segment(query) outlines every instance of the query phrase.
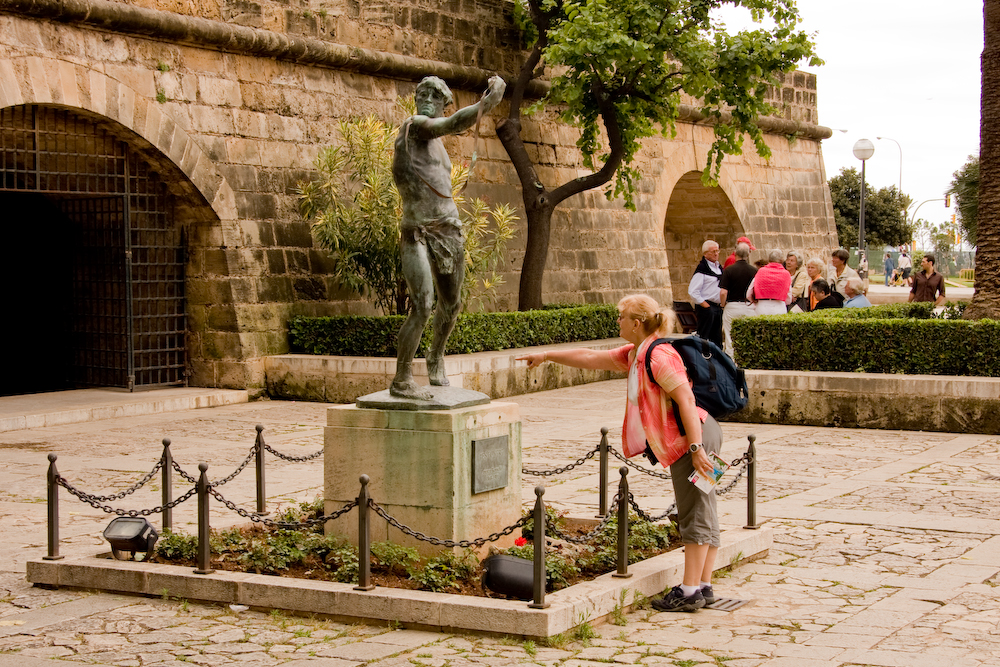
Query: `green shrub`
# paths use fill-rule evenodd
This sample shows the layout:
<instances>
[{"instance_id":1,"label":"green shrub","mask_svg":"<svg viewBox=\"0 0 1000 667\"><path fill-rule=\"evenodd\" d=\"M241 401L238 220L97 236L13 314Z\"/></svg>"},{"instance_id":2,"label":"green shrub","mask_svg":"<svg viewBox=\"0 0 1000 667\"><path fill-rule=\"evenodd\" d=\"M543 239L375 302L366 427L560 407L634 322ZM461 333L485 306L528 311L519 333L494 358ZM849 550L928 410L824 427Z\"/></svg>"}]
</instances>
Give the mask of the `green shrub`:
<instances>
[{"instance_id":1,"label":"green shrub","mask_svg":"<svg viewBox=\"0 0 1000 667\"><path fill-rule=\"evenodd\" d=\"M461 354L618 337L617 310L616 305L590 305L567 308L518 312L468 313L460 315L455 329L448 340L446 354ZM291 351L298 353L344 356L396 357L396 335L404 320L404 316L363 317L359 316L307 317L293 317L289 323ZM430 342L431 330L429 323L417 354L422 356Z\"/></svg>"},{"instance_id":2,"label":"green shrub","mask_svg":"<svg viewBox=\"0 0 1000 667\"><path fill-rule=\"evenodd\" d=\"M870 308L829 310L808 314L753 317L734 321L732 331L738 364L751 369L813 371L831 371L1000 377L1000 322L991 320L969 321L954 319L931 318L931 303L917 304L895 304ZM962 308L952 307L951 316L960 314Z\"/></svg>"},{"instance_id":3,"label":"green shrub","mask_svg":"<svg viewBox=\"0 0 1000 667\"><path fill-rule=\"evenodd\" d=\"M416 568L411 571L411 577L420 583L421 588L436 592L441 592L458 588L458 581L470 579L475 573L479 565L478 559L472 549L467 549L461 553L457 555L450 551L446 551L437 556L432 558L421 568Z\"/></svg>"},{"instance_id":4,"label":"green shrub","mask_svg":"<svg viewBox=\"0 0 1000 667\"><path fill-rule=\"evenodd\" d=\"M188 535L175 533L166 528L156 544L155 551L157 555L169 560L192 559L196 557L198 548L198 539L196 535Z\"/></svg>"}]
</instances>

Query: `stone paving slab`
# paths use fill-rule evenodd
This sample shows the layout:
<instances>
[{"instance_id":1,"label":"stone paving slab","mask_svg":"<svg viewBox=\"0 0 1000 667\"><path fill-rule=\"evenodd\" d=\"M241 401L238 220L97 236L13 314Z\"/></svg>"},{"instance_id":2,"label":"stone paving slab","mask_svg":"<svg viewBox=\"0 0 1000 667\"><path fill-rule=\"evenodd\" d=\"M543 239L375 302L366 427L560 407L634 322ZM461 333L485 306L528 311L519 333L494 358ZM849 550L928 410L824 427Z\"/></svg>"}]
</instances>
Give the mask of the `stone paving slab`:
<instances>
[{"instance_id":1,"label":"stone paving slab","mask_svg":"<svg viewBox=\"0 0 1000 667\"><path fill-rule=\"evenodd\" d=\"M623 625L594 625L592 638L570 634L550 642L450 633L427 633L427 642L368 662L333 657L330 650L401 630L390 627L364 627L322 618L293 618L259 609L235 613L225 605L203 604L181 599L131 598L129 605L82 615L26 633L0 635L0 667L55 667L52 658L140 667L185 661L208 665L377 665L385 667L539 664L559 666L610 663L577 656L592 646L615 649L609 659L618 664L723 664L729 667L851 667L875 665L1000 667L1000 483L983 480L957 487L949 477L957 469L995 465L1000 449L998 436L725 423L724 456L740 453L750 432L757 435L761 498L757 513L773 531L774 543L764 560L743 565L714 582L717 595L754 601L731 613L712 611L675 615L640 608L624 614ZM208 457L212 470L228 473L252 443L255 423L304 451L321 444L325 405L267 401L187 412L119 418L90 424L53 426L0 435L0 624L36 609L51 609L93 596L82 590L33 588L24 581L24 562L44 555L44 477L47 452L58 452L60 468L83 482L126 484L129 470L140 476L159 454L159 439L171 436L176 457L188 466ZM519 404L524 426L525 465L541 468L565 465L598 443L601 426L608 426L611 446L619 447L625 382L613 381L505 399ZM268 468L268 504L312 499L322 486L321 465L276 463ZM102 512L78 504L63 509L63 550L68 556L91 554L103 546L98 534L109 519ZM557 479L546 479L546 497L595 513L597 470L590 462ZM745 522L745 497L738 488L719 502L724 522L737 527ZM647 477L635 499L644 507L670 499L669 482ZM225 493L252 507L253 487L240 476ZM194 533L195 515L178 507L174 523ZM871 625L856 620L891 612L895 624ZM213 526L226 520L227 513L212 507ZM809 469L795 468L795 456L807 454ZM524 478L524 487L533 488L538 478Z\"/></svg>"}]
</instances>

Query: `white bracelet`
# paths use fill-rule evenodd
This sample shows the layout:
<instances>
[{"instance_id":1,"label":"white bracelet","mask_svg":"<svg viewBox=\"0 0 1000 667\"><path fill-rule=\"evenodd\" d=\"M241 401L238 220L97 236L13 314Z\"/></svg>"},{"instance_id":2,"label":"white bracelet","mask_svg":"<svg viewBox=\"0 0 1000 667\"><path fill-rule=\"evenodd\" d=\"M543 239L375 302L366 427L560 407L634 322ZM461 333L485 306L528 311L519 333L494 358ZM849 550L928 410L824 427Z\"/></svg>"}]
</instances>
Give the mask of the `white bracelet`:
<instances>
[{"instance_id":1,"label":"white bracelet","mask_svg":"<svg viewBox=\"0 0 1000 667\"><path fill-rule=\"evenodd\" d=\"M543 362L546 362L547 360L547 352L543 352Z\"/></svg>"}]
</instances>

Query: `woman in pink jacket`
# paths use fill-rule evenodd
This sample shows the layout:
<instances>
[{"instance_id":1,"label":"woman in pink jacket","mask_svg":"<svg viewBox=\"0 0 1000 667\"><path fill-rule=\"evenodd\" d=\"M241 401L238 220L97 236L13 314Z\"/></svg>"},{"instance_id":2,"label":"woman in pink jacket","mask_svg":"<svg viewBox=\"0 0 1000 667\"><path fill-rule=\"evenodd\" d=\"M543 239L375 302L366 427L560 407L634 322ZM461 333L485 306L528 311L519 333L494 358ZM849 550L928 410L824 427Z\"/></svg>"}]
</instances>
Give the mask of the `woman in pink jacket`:
<instances>
[{"instance_id":1,"label":"woman in pink jacket","mask_svg":"<svg viewBox=\"0 0 1000 667\"><path fill-rule=\"evenodd\" d=\"M692 612L715 601L711 578L720 542L715 492L704 493L687 479L695 469L707 476L714 469L706 452L718 452L722 442L721 429L716 421L696 404L682 360L671 345L657 345L649 361L656 382L651 382L645 370L645 359L650 343L674 330L674 312L668 309L660 310L656 301L646 295L630 295L618 303L620 334L629 344L612 350L573 349L531 353L516 358L527 361L530 369L548 361L585 369L622 371L628 373L628 392L622 438L625 455L631 457L644 453L647 444L661 464L669 467L677 505L678 528L685 551L685 565L682 583L651 604L656 610ZM673 413L672 402L677 404L686 435L682 435Z\"/></svg>"}]
</instances>

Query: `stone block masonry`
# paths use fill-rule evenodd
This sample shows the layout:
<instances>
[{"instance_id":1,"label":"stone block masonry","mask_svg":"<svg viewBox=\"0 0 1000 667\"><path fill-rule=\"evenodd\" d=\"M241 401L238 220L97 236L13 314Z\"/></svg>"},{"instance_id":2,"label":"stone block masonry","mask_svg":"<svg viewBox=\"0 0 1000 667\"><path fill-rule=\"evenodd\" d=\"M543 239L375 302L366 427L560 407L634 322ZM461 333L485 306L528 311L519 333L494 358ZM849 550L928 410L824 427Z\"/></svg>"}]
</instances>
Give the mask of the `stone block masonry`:
<instances>
[{"instance_id":1,"label":"stone block masonry","mask_svg":"<svg viewBox=\"0 0 1000 667\"><path fill-rule=\"evenodd\" d=\"M286 325L289 316L374 312L370 303L337 287L331 276L331 259L314 245L308 225L298 216L296 186L311 177L319 149L335 141L337 120L366 113L398 121L397 97L411 95L419 78L434 73L450 82L460 106L477 100L489 72L516 72L522 48L504 0L448 0L431 6L422 2L234 2L148 0L133 5L97 0L0 0L0 108L29 105L68 107L110 131L144 156L173 194L175 221L184 231L188 325L187 354L191 384L265 391L264 357L288 352ZM628 293L647 292L662 302L682 297L702 241L710 235L728 249L739 235L749 235L762 254L774 247L822 254L837 244L819 141L829 132L817 126L816 77L796 71L768 93L780 112L765 123L773 158L763 161L751 148L725 161L718 188L704 188L699 179L713 131L694 110L678 125L676 136L650 139L637 158L642 177L634 213L594 191L577 196L556 211L543 293L547 302L612 303ZM582 168L575 132L548 110L525 125L541 178L553 185L576 177ZM518 182L494 134L492 118L482 124L483 150L468 194L521 206ZM498 294L497 308L514 309L525 235L523 211ZM471 155L471 137L457 137L446 142L456 162Z\"/></svg>"}]
</instances>

